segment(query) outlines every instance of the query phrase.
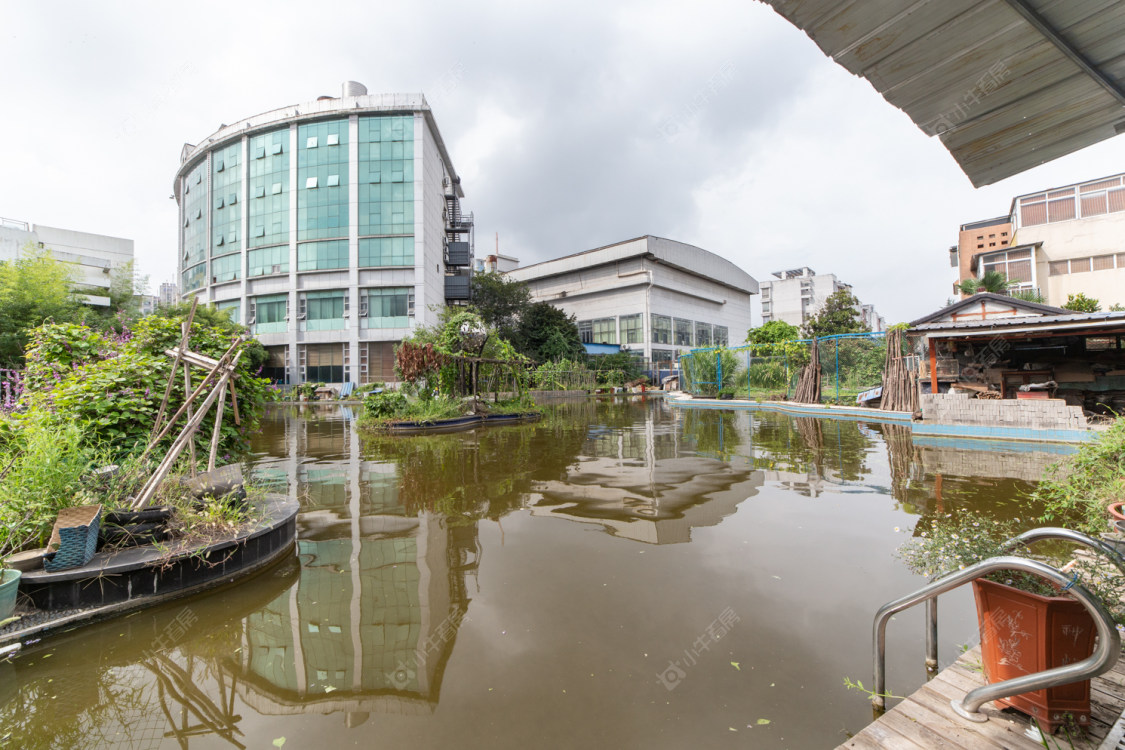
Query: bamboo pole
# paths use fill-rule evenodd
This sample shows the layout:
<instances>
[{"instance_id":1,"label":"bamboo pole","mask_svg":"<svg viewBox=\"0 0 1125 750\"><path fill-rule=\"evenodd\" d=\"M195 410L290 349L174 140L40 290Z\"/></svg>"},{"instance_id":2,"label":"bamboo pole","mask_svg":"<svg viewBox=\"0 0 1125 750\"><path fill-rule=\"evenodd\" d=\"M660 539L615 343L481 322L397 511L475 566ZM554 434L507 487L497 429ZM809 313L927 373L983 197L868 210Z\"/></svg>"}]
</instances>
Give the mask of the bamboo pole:
<instances>
[{"instance_id":1,"label":"bamboo pole","mask_svg":"<svg viewBox=\"0 0 1125 750\"><path fill-rule=\"evenodd\" d=\"M132 505L133 509L143 508L150 502L157 488L166 477L189 441L193 441L195 432L203 421L209 409L216 400L233 372L242 352L238 352L231 363L225 370L218 384L211 390L198 411L179 434L162 461L150 477Z\"/></svg>"},{"instance_id":2,"label":"bamboo pole","mask_svg":"<svg viewBox=\"0 0 1125 750\"><path fill-rule=\"evenodd\" d=\"M184 388L184 393L188 394L192 392L190 369L190 365L186 360L183 364ZM196 471L197 459L194 440L189 442L190 454L190 473L193 478L196 476ZM189 402L186 413L189 423L194 415ZM190 329L185 322L184 329L185 340Z\"/></svg>"},{"instance_id":3,"label":"bamboo pole","mask_svg":"<svg viewBox=\"0 0 1125 750\"><path fill-rule=\"evenodd\" d=\"M155 446L169 433L176 422L185 413L187 408L202 392L219 371L219 367L208 373L200 384L185 400L184 405L169 419L168 423L157 437L151 440L139 460L144 461ZM224 365L235 350L244 340L240 336L231 346L219 361L220 365Z\"/></svg>"},{"instance_id":4,"label":"bamboo pole","mask_svg":"<svg viewBox=\"0 0 1125 750\"><path fill-rule=\"evenodd\" d=\"M207 472L214 471L220 438L223 415L226 399L226 382L224 381L218 385L220 395L216 403L216 413L213 433L211 439Z\"/></svg>"},{"instance_id":5,"label":"bamboo pole","mask_svg":"<svg viewBox=\"0 0 1125 750\"><path fill-rule=\"evenodd\" d=\"M164 416L173 386L175 378L180 362L180 355L178 355L172 367L165 393L154 424L153 434L157 433L161 428ZM187 349L190 333L190 327L193 321L199 298L197 294L193 299L191 307L183 329L179 351L183 352Z\"/></svg>"}]
</instances>

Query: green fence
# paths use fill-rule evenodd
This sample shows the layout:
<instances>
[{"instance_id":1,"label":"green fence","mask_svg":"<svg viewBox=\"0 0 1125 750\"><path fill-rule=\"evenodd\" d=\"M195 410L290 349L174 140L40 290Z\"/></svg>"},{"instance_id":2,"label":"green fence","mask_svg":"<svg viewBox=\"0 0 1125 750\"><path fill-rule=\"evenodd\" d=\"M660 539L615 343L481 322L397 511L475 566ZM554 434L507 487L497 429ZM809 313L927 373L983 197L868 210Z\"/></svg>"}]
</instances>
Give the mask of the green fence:
<instances>
[{"instance_id":1,"label":"green fence","mask_svg":"<svg viewBox=\"0 0 1125 750\"><path fill-rule=\"evenodd\" d=\"M809 362L812 339L805 339L767 347L747 345L743 347L695 349L680 358L681 389L696 396L711 397L729 394L735 397L759 400L779 400L792 398L800 371ZM886 353L885 336L883 332L864 334L845 334L817 338L822 387L822 400L831 403L854 404L858 393L880 386Z\"/></svg>"}]
</instances>

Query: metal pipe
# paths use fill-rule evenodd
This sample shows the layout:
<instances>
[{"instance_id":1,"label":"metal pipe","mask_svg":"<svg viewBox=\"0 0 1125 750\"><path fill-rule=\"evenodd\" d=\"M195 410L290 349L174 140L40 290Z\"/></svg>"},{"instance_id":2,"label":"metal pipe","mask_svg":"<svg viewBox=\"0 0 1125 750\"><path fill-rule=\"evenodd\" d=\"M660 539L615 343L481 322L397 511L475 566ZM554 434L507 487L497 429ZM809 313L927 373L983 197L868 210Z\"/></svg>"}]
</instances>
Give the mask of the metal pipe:
<instances>
[{"instance_id":1,"label":"metal pipe","mask_svg":"<svg viewBox=\"0 0 1125 750\"><path fill-rule=\"evenodd\" d=\"M926 656L925 665L928 673L936 672L938 668L938 616L937 609L938 599L934 597L926 600L926 629L925 633L926 643Z\"/></svg>"},{"instance_id":2,"label":"metal pipe","mask_svg":"<svg viewBox=\"0 0 1125 750\"><path fill-rule=\"evenodd\" d=\"M1007 541L1003 545L1004 549L1009 550L1041 540L1052 539L1068 541L1083 545L1104 555L1125 575L1125 559L1115 546L1073 530L1059 527L1043 527L1026 531Z\"/></svg>"},{"instance_id":3,"label":"metal pipe","mask_svg":"<svg viewBox=\"0 0 1125 750\"><path fill-rule=\"evenodd\" d=\"M884 605L877 612L873 628L875 683L872 700L876 707L885 708L885 660L886 624L893 615L992 572L1003 570L1016 570L1032 573L1069 588L1070 593L1083 604L1093 617L1098 633L1098 642L1093 654L1084 660L1038 673L983 686L970 691L960 703L952 702L957 714L974 721L986 721L988 717L979 713L980 706L986 702L1031 691L1084 680L1106 672L1115 664L1121 648L1120 637L1109 614L1101 603L1081 585L1072 585L1071 579L1053 567L1041 562L1020 557L1004 556L989 559L950 574L908 595Z\"/></svg>"}]
</instances>

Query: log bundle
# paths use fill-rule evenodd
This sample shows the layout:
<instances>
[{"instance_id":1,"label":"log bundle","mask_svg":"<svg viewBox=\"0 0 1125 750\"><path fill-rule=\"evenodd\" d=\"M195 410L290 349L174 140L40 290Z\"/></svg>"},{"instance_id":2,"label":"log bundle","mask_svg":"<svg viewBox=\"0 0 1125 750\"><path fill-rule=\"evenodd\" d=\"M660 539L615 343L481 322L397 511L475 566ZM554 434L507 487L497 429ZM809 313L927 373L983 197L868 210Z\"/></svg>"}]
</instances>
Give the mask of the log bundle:
<instances>
[{"instance_id":1,"label":"log bundle","mask_svg":"<svg viewBox=\"0 0 1125 750\"><path fill-rule=\"evenodd\" d=\"M819 352L817 339L813 339L810 345L810 361L801 371L792 401L799 403L821 403L821 367L819 361Z\"/></svg>"},{"instance_id":2,"label":"log bundle","mask_svg":"<svg viewBox=\"0 0 1125 750\"><path fill-rule=\"evenodd\" d=\"M881 410L915 412L918 408L918 374L916 369L908 369L908 358L902 356L903 330L895 328L887 332L886 339L886 355L884 368Z\"/></svg>"}]
</instances>

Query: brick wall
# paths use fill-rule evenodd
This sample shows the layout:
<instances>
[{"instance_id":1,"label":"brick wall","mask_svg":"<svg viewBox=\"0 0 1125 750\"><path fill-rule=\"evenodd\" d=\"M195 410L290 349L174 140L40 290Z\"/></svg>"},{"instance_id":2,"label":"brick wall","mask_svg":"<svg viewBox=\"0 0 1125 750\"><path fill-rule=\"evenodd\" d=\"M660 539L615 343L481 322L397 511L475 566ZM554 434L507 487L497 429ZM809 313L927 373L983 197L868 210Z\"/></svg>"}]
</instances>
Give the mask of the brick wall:
<instances>
[{"instance_id":1,"label":"brick wall","mask_svg":"<svg viewBox=\"0 0 1125 750\"><path fill-rule=\"evenodd\" d=\"M963 425L979 425L991 427L1013 427L1048 430L1087 430L1087 423L1081 407L1068 405L1061 399L1035 400L986 400L971 398L965 393L921 394L921 406L924 422Z\"/></svg>"}]
</instances>

